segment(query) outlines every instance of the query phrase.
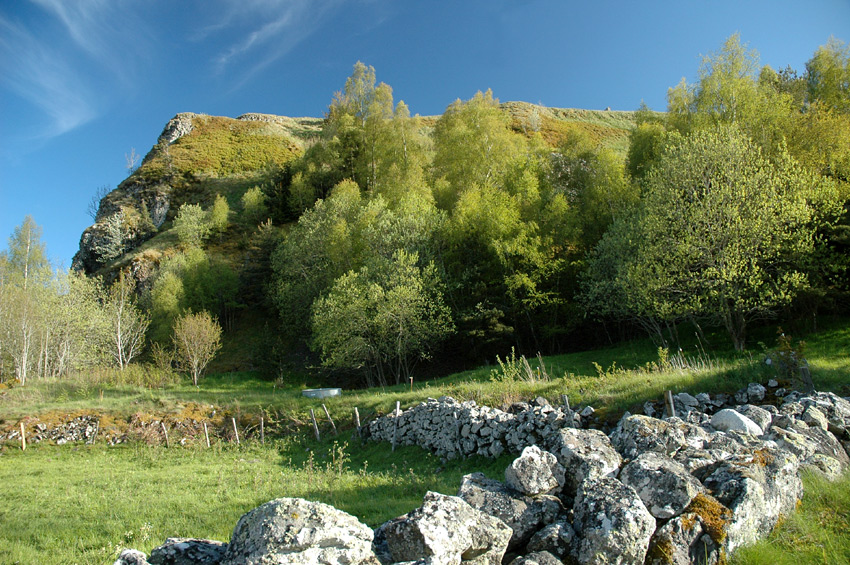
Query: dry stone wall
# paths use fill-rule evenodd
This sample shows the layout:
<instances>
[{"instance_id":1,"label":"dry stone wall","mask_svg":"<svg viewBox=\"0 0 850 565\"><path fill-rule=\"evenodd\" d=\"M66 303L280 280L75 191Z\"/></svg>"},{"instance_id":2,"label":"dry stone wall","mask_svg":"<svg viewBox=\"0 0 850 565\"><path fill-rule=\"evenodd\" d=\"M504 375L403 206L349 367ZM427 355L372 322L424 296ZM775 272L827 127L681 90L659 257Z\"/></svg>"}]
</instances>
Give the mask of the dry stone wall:
<instances>
[{"instance_id":1,"label":"dry stone wall","mask_svg":"<svg viewBox=\"0 0 850 565\"><path fill-rule=\"evenodd\" d=\"M803 493L799 470L806 468L833 478L846 471L850 463L850 400L828 393L774 395L755 384L732 396L679 394L674 402L682 417L661 419L656 405L646 405L644 415L625 414L611 433L587 428L589 409L583 418L563 407L552 406L541 399L503 411L447 398L431 399L403 412L378 418L367 426L366 434L373 440L419 445L448 458L477 454L494 457L508 450L522 453L506 469L504 482L473 473L464 477L457 496L427 492L421 507L371 530L351 516L324 504L295 499L276 499L241 517L229 544L207 540L175 538L153 551L150 558L130 549L123 553L115 565L175 563L291 563L411 565L587 564L604 563L664 565L721 564L733 551L766 535L781 517L793 512ZM747 404L779 398L778 404Z\"/></svg>"}]
</instances>

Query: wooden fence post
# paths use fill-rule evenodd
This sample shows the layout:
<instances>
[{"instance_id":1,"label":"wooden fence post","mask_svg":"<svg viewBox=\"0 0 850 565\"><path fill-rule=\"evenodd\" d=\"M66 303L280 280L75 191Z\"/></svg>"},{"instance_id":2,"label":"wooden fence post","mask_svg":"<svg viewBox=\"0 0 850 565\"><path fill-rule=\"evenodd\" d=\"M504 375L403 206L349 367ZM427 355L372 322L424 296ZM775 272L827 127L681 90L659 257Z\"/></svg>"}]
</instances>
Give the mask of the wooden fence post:
<instances>
[{"instance_id":1,"label":"wooden fence post","mask_svg":"<svg viewBox=\"0 0 850 565\"><path fill-rule=\"evenodd\" d=\"M310 412L310 414L312 422L314 433L317 441L320 441L320 435L319 430L315 416L314 410L311 407Z\"/></svg>"},{"instance_id":2,"label":"wooden fence post","mask_svg":"<svg viewBox=\"0 0 850 565\"><path fill-rule=\"evenodd\" d=\"M570 427L575 427L575 421L573 411L571 410L568 395L562 393L561 398L562 402L564 411L567 417L568 422Z\"/></svg>"},{"instance_id":3,"label":"wooden fence post","mask_svg":"<svg viewBox=\"0 0 850 565\"><path fill-rule=\"evenodd\" d=\"M394 452L397 444L397 434L399 425L400 417L400 401L397 401L396 404L395 414L396 416L394 425L394 429L392 439L392 446L391 451Z\"/></svg>"},{"instance_id":4,"label":"wooden fence post","mask_svg":"<svg viewBox=\"0 0 850 565\"><path fill-rule=\"evenodd\" d=\"M161 427L163 431L164 434L166 447L168 448L170 447L167 429L164 422L162 420L161 423Z\"/></svg>"},{"instance_id":5,"label":"wooden fence post","mask_svg":"<svg viewBox=\"0 0 850 565\"><path fill-rule=\"evenodd\" d=\"M237 445L240 445L240 441L237 426L235 419L235 417L232 417L232 423L235 435Z\"/></svg>"},{"instance_id":6,"label":"wooden fence post","mask_svg":"<svg viewBox=\"0 0 850 565\"><path fill-rule=\"evenodd\" d=\"M333 420L330 415L328 410L325 404L322 404L322 407L332 427L335 436L338 435L336 426L335 425Z\"/></svg>"},{"instance_id":7,"label":"wooden fence post","mask_svg":"<svg viewBox=\"0 0 850 565\"><path fill-rule=\"evenodd\" d=\"M354 407L354 423L357 435L362 440L362 434L360 418L358 407Z\"/></svg>"},{"instance_id":8,"label":"wooden fence post","mask_svg":"<svg viewBox=\"0 0 850 565\"><path fill-rule=\"evenodd\" d=\"M210 443L207 424L206 422L203 422L204 431L206 443L207 448L210 448Z\"/></svg>"},{"instance_id":9,"label":"wooden fence post","mask_svg":"<svg viewBox=\"0 0 850 565\"><path fill-rule=\"evenodd\" d=\"M22 451L25 451L27 446L26 445L26 440L25 427L23 422L20 423L21 437L21 445Z\"/></svg>"},{"instance_id":10,"label":"wooden fence post","mask_svg":"<svg viewBox=\"0 0 850 565\"><path fill-rule=\"evenodd\" d=\"M669 390L664 393L664 401L668 417L672 418L676 416L675 408L673 398L672 391Z\"/></svg>"},{"instance_id":11,"label":"wooden fence post","mask_svg":"<svg viewBox=\"0 0 850 565\"><path fill-rule=\"evenodd\" d=\"M263 444L265 443L264 436L264 419L265 418L261 417L260 422L260 426L261 444L265 445Z\"/></svg>"}]
</instances>

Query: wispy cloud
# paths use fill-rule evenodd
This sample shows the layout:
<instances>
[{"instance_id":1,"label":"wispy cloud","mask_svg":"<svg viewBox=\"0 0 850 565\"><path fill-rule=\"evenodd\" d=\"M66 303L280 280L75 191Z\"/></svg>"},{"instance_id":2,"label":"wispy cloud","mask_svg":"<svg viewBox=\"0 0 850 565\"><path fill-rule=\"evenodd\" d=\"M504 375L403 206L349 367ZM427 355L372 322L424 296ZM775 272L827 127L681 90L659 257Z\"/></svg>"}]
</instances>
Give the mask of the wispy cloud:
<instances>
[{"instance_id":1,"label":"wispy cloud","mask_svg":"<svg viewBox=\"0 0 850 565\"><path fill-rule=\"evenodd\" d=\"M93 119L119 95L132 87L138 64L128 64L129 57L144 51L147 43L146 28L121 0L93 0L68 2L61 0L29 0L42 12L23 16L25 10L14 16L0 15L0 84L39 109L47 124L32 137L49 138L63 134Z\"/></svg>"},{"instance_id":2,"label":"wispy cloud","mask_svg":"<svg viewBox=\"0 0 850 565\"><path fill-rule=\"evenodd\" d=\"M235 91L259 72L286 55L315 32L330 14L342 4L345 0L247 0L236 5L230 1L231 10L225 10L217 21L205 27L196 37L202 40L213 34L220 40L223 36L233 36L225 48L219 51L212 62L217 73L233 75Z\"/></svg>"},{"instance_id":3,"label":"wispy cloud","mask_svg":"<svg viewBox=\"0 0 850 565\"><path fill-rule=\"evenodd\" d=\"M35 137L53 137L72 130L97 115L91 102L91 93L72 66L67 63L58 49L47 46L26 29L0 16L0 69L5 85L12 91L40 108L46 114L48 125Z\"/></svg>"}]
</instances>

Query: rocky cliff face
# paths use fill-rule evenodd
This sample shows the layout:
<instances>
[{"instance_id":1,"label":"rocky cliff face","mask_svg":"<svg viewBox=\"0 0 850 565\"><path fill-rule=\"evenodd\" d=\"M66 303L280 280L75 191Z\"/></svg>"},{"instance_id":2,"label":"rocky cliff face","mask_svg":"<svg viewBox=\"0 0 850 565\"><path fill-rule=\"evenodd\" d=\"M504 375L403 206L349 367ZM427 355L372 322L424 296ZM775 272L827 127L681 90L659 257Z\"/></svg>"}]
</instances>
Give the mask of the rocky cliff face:
<instances>
[{"instance_id":1,"label":"rocky cliff face","mask_svg":"<svg viewBox=\"0 0 850 565\"><path fill-rule=\"evenodd\" d=\"M322 119L315 118L294 118L261 114L246 114L235 119L180 112L168 121L154 145L144 158L139 168L100 201L94 224L85 229L80 239L80 248L73 258L72 269L88 274L129 266L134 275L152 272L151 266L138 264L143 259L132 254L142 244L162 231L164 224L172 218L180 204L190 201L203 201L210 191L206 185L213 179L220 179L232 174L245 175L256 174L271 163L283 164L303 150L304 140L320 133Z\"/></svg>"}]
</instances>

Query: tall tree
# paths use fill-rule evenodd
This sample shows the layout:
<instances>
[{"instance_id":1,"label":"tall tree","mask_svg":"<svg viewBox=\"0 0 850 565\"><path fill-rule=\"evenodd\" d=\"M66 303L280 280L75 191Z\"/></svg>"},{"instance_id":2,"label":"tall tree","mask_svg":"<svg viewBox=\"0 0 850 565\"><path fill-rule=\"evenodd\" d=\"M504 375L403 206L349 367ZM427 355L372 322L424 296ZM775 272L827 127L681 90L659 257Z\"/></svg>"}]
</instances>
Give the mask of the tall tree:
<instances>
[{"instance_id":1,"label":"tall tree","mask_svg":"<svg viewBox=\"0 0 850 565\"><path fill-rule=\"evenodd\" d=\"M118 278L109 289L106 297L105 306L111 329L110 334L111 352L114 360L122 371L128 366L132 359L139 355L144 345L145 335L150 322L150 316L140 311L135 303L135 283L121 272Z\"/></svg>"},{"instance_id":2,"label":"tall tree","mask_svg":"<svg viewBox=\"0 0 850 565\"><path fill-rule=\"evenodd\" d=\"M632 313L660 318L689 314L701 316L725 326L737 351L745 347L747 326L753 320L772 316L777 308L788 303L807 283L805 258L816 247L816 229L836 216L839 206L834 184L805 172L786 153L768 161L761 149L735 127L720 127L673 139L647 179L647 192L641 210L606 236L597 251L595 262L619 256L619 261L591 272L613 279L620 288L614 296L626 297Z\"/></svg>"}]
</instances>

